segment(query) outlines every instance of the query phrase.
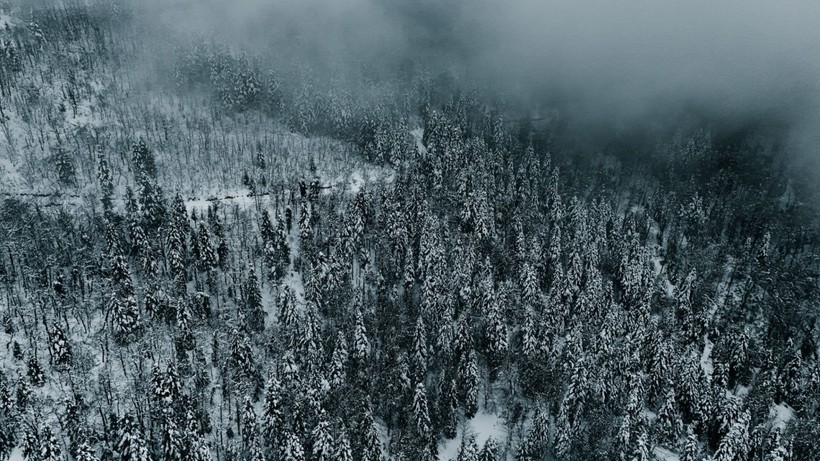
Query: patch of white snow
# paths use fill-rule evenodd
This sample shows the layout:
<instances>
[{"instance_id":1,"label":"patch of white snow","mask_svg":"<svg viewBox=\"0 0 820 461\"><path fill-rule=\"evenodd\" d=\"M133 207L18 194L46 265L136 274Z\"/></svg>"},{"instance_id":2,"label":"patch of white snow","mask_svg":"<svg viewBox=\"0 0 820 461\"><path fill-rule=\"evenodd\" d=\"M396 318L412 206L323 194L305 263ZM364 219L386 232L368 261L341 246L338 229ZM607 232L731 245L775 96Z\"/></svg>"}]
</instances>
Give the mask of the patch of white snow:
<instances>
[{"instance_id":1,"label":"patch of white snow","mask_svg":"<svg viewBox=\"0 0 820 461\"><path fill-rule=\"evenodd\" d=\"M709 377L713 376L714 368L713 363L711 355L714 345L708 338L704 338L705 344L700 360L700 365L705 374Z\"/></svg>"},{"instance_id":2,"label":"patch of white snow","mask_svg":"<svg viewBox=\"0 0 820 461\"><path fill-rule=\"evenodd\" d=\"M455 438L444 441L439 450L439 461L447 461L456 459L459 451L464 434L474 437L477 445L480 449L491 437L497 442L503 441L506 438L507 432L506 426L499 416L495 414L483 411L478 413L472 418L466 421L462 428L458 429L457 434Z\"/></svg>"},{"instance_id":3,"label":"patch of white snow","mask_svg":"<svg viewBox=\"0 0 820 461\"><path fill-rule=\"evenodd\" d=\"M771 406L769 411L770 421L772 429L784 430L786 426L795 416L794 410L787 404L782 403L780 404Z\"/></svg>"}]
</instances>

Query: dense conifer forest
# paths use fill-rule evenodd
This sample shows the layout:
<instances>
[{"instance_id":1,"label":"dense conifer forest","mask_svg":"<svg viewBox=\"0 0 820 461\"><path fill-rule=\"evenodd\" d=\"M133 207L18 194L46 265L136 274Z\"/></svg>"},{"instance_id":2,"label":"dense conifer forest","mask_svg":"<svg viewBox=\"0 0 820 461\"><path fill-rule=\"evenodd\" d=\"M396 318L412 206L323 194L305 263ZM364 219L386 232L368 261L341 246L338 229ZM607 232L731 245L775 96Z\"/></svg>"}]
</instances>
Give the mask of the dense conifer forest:
<instances>
[{"instance_id":1,"label":"dense conifer forest","mask_svg":"<svg viewBox=\"0 0 820 461\"><path fill-rule=\"evenodd\" d=\"M365 67L336 72L284 60L277 62L235 44L197 35L173 42L147 38L137 9L116 1L17 2L0 4L0 460L76 461L395 461L618 460L807 461L820 459L820 286L817 207L805 180L789 168L785 145L772 133L752 130L718 131L695 122L613 138L591 151L565 118L507 100L456 76L412 62L376 71Z\"/></svg>"}]
</instances>

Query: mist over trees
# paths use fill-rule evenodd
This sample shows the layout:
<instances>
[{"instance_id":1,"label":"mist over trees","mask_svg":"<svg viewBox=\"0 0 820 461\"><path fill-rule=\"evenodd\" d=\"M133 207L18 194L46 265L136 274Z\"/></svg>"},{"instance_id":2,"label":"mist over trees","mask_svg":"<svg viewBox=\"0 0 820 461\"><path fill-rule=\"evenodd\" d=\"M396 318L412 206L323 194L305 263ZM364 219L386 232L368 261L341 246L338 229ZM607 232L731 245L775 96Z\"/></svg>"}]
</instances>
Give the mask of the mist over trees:
<instances>
[{"instance_id":1,"label":"mist over trees","mask_svg":"<svg viewBox=\"0 0 820 461\"><path fill-rule=\"evenodd\" d=\"M819 239L810 146L793 142L810 122L815 96L795 97L809 66L754 103L751 96L766 77L738 78L735 91L714 77L675 92L665 106L654 103L667 86L648 86L646 99L615 104L637 90L603 83L584 71L574 83L561 76L589 59L591 68L608 67L581 45L567 47L568 59L525 51L538 18L515 21L528 1L488 22L489 2L311 2L131 2L130 1L0 2L0 451L0 460L382 461L623 460L799 461L820 458ZM558 18L584 16L586 3L573 11L556 7L544 47L553 51L566 36ZM815 37L800 24L787 36L776 21L760 54L772 57L790 37ZM667 23L672 12L647 6L638 16ZM543 56L554 62L554 71L535 84ZM718 48L694 68L728 55ZM727 102L703 105L716 90Z\"/></svg>"}]
</instances>

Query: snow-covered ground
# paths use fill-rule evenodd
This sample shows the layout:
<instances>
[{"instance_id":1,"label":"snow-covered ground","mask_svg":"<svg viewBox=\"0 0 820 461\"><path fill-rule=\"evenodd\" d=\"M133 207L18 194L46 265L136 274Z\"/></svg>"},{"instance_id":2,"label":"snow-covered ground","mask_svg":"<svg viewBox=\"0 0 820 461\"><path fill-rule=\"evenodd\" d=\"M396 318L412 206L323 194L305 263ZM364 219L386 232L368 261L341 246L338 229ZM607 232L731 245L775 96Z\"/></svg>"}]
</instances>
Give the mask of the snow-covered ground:
<instances>
[{"instance_id":1,"label":"snow-covered ground","mask_svg":"<svg viewBox=\"0 0 820 461\"><path fill-rule=\"evenodd\" d=\"M655 447L653 451L656 458L661 461L679 461L680 458L679 455L665 448L661 447Z\"/></svg>"},{"instance_id":2,"label":"snow-covered ground","mask_svg":"<svg viewBox=\"0 0 820 461\"><path fill-rule=\"evenodd\" d=\"M714 370L713 362L711 356L714 345L708 338L709 337L704 337L705 344L700 360L700 365L706 376L711 378L713 374Z\"/></svg>"},{"instance_id":3,"label":"snow-covered ground","mask_svg":"<svg viewBox=\"0 0 820 461\"><path fill-rule=\"evenodd\" d=\"M439 450L439 459L443 461L456 460L463 437L475 437L476 444L480 449L491 438L498 442L504 440L507 434L507 429L504 423L497 415L483 411L477 413L474 417L466 421L462 427L458 428L457 434L455 438L444 441Z\"/></svg>"},{"instance_id":4,"label":"snow-covered ground","mask_svg":"<svg viewBox=\"0 0 820 461\"><path fill-rule=\"evenodd\" d=\"M784 403L780 404L774 405L770 408L769 414L770 418L769 422L771 425L772 429L784 430L786 426L795 416L794 410L788 405Z\"/></svg>"},{"instance_id":5,"label":"snow-covered ground","mask_svg":"<svg viewBox=\"0 0 820 461\"><path fill-rule=\"evenodd\" d=\"M12 17L6 14L0 13L0 29L12 28L14 22Z\"/></svg>"},{"instance_id":6,"label":"snow-covered ground","mask_svg":"<svg viewBox=\"0 0 820 461\"><path fill-rule=\"evenodd\" d=\"M7 192L24 189L26 188L26 182L17 170L9 158L0 157L0 183L2 186L0 192Z\"/></svg>"}]
</instances>

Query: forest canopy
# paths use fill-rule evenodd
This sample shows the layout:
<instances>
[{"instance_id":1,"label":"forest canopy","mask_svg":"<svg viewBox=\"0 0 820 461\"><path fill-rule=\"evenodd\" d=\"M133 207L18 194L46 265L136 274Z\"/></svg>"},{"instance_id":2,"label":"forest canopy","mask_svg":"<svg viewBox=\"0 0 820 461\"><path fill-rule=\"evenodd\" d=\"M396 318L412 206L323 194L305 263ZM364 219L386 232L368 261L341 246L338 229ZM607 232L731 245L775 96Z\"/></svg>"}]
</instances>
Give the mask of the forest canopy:
<instances>
[{"instance_id":1,"label":"forest canopy","mask_svg":"<svg viewBox=\"0 0 820 461\"><path fill-rule=\"evenodd\" d=\"M631 460L794 461L820 459L820 326L820 248L812 126L816 99L809 81L817 75L788 44L817 38L816 31L784 7L761 36L741 49L736 46L769 11L757 9L728 21L722 36L701 38L679 25L663 33L677 13L706 29L728 16L719 5L701 14L634 1L634 21L657 21L627 34L627 20L602 20L593 5L538 7L518 1L503 13L490 2L353 0L343 2L89 1L0 1L0 460L382 461ZM562 21L582 26L605 31L580 44ZM782 57L782 79L757 67ZM691 58L645 62L668 49ZM612 54L596 58L611 37ZM711 43L718 45L703 55L692 52Z\"/></svg>"}]
</instances>

